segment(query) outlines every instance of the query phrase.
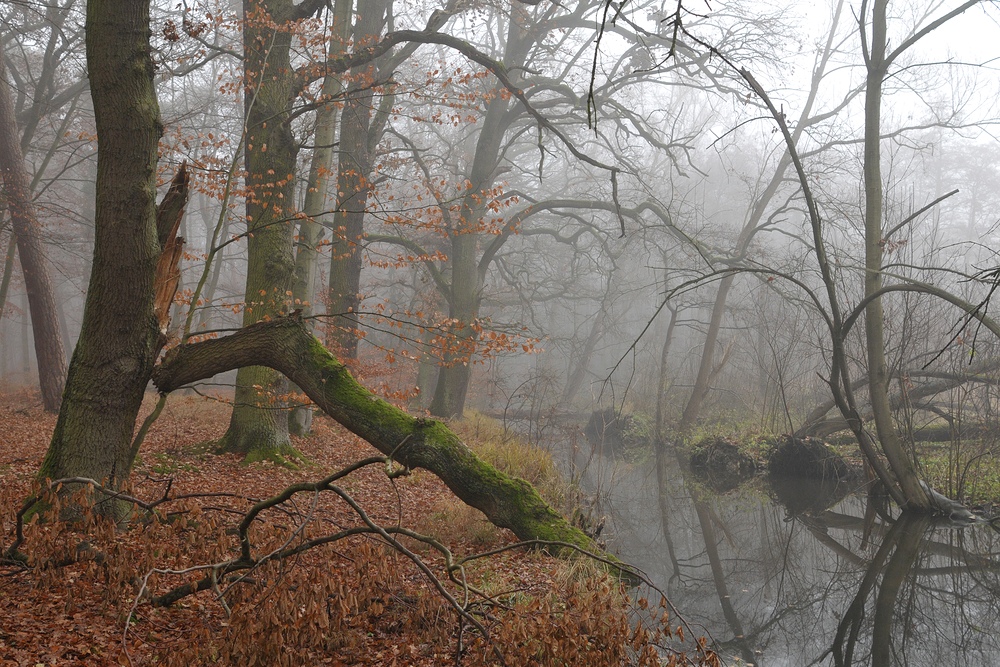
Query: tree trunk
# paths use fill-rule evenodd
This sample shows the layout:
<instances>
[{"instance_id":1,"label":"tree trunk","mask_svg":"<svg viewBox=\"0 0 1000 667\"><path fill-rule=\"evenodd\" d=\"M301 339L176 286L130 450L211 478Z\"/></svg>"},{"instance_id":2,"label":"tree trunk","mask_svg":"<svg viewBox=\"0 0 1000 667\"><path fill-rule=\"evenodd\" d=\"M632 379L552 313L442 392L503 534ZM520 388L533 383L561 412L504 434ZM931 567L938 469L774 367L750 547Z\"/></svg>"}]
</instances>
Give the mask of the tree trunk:
<instances>
[{"instance_id":1,"label":"tree trunk","mask_svg":"<svg viewBox=\"0 0 1000 667\"><path fill-rule=\"evenodd\" d=\"M126 0L90 0L87 5L86 52L98 139L94 258L80 337L71 361L64 396L50 446L39 473L42 478L89 477L115 488L126 479L132 464L131 439L140 404L161 342L153 309L155 267L161 250L157 239L155 190L158 143L162 130L153 80L154 69L149 50L149 3ZM108 501L100 506L101 511L120 517L121 508Z\"/></svg>"},{"instance_id":2,"label":"tree trunk","mask_svg":"<svg viewBox=\"0 0 1000 667\"><path fill-rule=\"evenodd\" d=\"M927 399L965 384L985 383L997 384L993 375L1000 366L1000 359L989 359L966 369L959 373L928 371L918 368L907 370L898 370L890 375L894 379L908 377L912 380L931 378L937 378L937 381L920 384L906 390L889 394L890 408L897 410L904 406L904 402L921 403ZM797 438L809 436L823 438L833 433L850 428L844 416L827 416L837 405L831 400L819 405L811 411L794 434ZM870 383L866 376L852 382L852 389L858 389ZM872 419L871 409L861 414L866 419Z\"/></svg>"},{"instance_id":3,"label":"tree trunk","mask_svg":"<svg viewBox=\"0 0 1000 667\"><path fill-rule=\"evenodd\" d=\"M564 408L568 408L583 385L598 343L602 340L606 330L605 323L613 303L613 281L614 273L607 278L604 295L599 310L594 316L594 320L582 351L578 354L571 355L571 361L573 365L560 399L560 403ZM616 270L616 265L612 265L612 271Z\"/></svg>"},{"instance_id":4,"label":"tree trunk","mask_svg":"<svg viewBox=\"0 0 1000 667\"><path fill-rule=\"evenodd\" d=\"M702 405L709 392L712 379L716 376L721 368L717 368L715 364L715 351L718 341L718 337L727 306L728 294L736 277L732 274L724 276L720 282L706 336L698 372L691 395L684 409L678 428L680 433L686 434L693 428L701 412Z\"/></svg>"},{"instance_id":5,"label":"tree trunk","mask_svg":"<svg viewBox=\"0 0 1000 667\"><path fill-rule=\"evenodd\" d=\"M666 446L666 423L665 406L667 390L669 385L668 374L668 365L669 353L680 310L680 307L672 307L668 304L670 312L670 318L661 349L656 397L655 418L654 425L655 429L656 447L661 448Z\"/></svg>"},{"instance_id":6,"label":"tree trunk","mask_svg":"<svg viewBox=\"0 0 1000 667\"><path fill-rule=\"evenodd\" d=\"M249 363L271 367L284 373L331 417L387 455L409 467L427 469L442 479L462 501L482 511L495 525L512 530L519 538L562 541L588 549L594 548L591 540L545 503L529 483L496 470L473 453L441 422L413 417L374 395L359 384L342 364L311 334L296 316L252 325L228 337L182 346L170 351L154 372L154 381L161 392L170 392L182 386Z\"/></svg>"},{"instance_id":7,"label":"tree trunk","mask_svg":"<svg viewBox=\"0 0 1000 667\"><path fill-rule=\"evenodd\" d=\"M211 274L206 285L201 301L203 305L198 319L197 330L201 330L211 328L213 320L212 315L212 310L225 258L223 253L219 251L213 260L214 264L211 269ZM227 211L218 237L222 239L228 239L229 231L229 215ZM206 252L206 257L213 249L209 248Z\"/></svg>"},{"instance_id":8,"label":"tree trunk","mask_svg":"<svg viewBox=\"0 0 1000 667\"><path fill-rule=\"evenodd\" d=\"M2 319L3 314L6 304L8 291L11 278L13 271L13 266L16 253L16 235L11 232L4 256L2 272L2 277L0 277L0 319Z\"/></svg>"},{"instance_id":9,"label":"tree trunk","mask_svg":"<svg viewBox=\"0 0 1000 667\"><path fill-rule=\"evenodd\" d=\"M475 230L479 213L476 208L464 207L458 230L453 233L450 259L452 266L451 290L449 302L449 315L454 323L447 335L444 344L446 348L430 408L431 414L443 418L462 417L472 374L472 365L478 333L473 324L477 321L481 300L482 284L477 271L477 255L478 235Z\"/></svg>"},{"instance_id":10,"label":"tree trunk","mask_svg":"<svg viewBox=\"0 0 1000 667\"><path fill-rule=\"evenodd\" d=\"M482 234L481 224L491 198L487 193L494 187L503 138L514 118L508 112L511 105L505 96L497 95L490 100L477 143L469 178L469 187L457 216L453 218L449 229L451 277L449 294L445 294L449 304L449 318L457 323L453 328L454 341L446 341L442 368L437 381L430 411L435 416L450 418L462 415L466 401L478 335L475 325L479 317L485 268L479 266L479 241ZM524 67L534 37L526 27L529 19L521 9L513 5L508 29L503 62L511 72L512 80L519 81L518 69Z\"/></svg>"},{"instance_id":11,"label":"tree trunk","mask_svg":"<svg viewBox=\"0 0 1000 667\"><path fill-rule=\"evenodd\" d=\"M296 308L301 308L304 316L311 316L314 310L315 286L318 263L318 245L325 235L324 226L330 224L326 213L327 197L335 152L336 127L338 116L338 106L331 101L317 110L314 137L314 146L303 210L305 217L300 223L297 239L292 295ZM328 59L332 59L343 53L349 35L351 0L339 0L335 5L331 40L328 52ZM295 435L305 435L310 433L313 413L311 405L295 407L289 416L289 431ZM328 73L324 80L321 93L324 99L332 100L340 95L342 87L340 77Z\"/></svg>"},{"instance_id":12,"label":"tree trunk","mask_svg":"<svg viewBox=\"0 0 1000 667\"><path fill-rule=\"evenodd\" d=\"M36 217L18 135L12 96L4 65L4 58L0 55L0 172L17 242L21 267L24 278L31 318L40 385L44 409L49 412L57 412L61 403L67 370L66 355L59 327L59 319L40 236L40 227Z\"/></svg>"},{"instance_id":13,"label":"tree trunk","mask_svg":"<svg viewBox=\"0 0 1000 667\"><path fill-rule=\"evenodd\" d=\"M243 324L247 325L287 312L287 292L291 289L294 264L292 253L292 233L294 229L294 178L297 150L288 120L292 97L290 53L292 34L287 25L293 10L290 0L245 0L244 45L247 91L245 95L247 134L245 151L247 196L248 263ZM250 459L268 458L278 460L294 454L288 438L288 414L284 398L288 391L288 382L272 369L246 366L237 373L235 403L228 430L219 443L219 450L244 454Z\"/></svg>"},{"instance_id":14,"label":"tree trunk","mask_svg":"<svg viewBox=\"0 0 1000 667\"><path fill-rule=\"evenodd\" d=\"M364 233L364 217L371 188L369 180L372 173L371 116L374 95L372 87L377 79L377 70L373 63L351 69L351 80L355 82L355 90L351 91L341 115L341 124L337 186L337 203L333 218L332 251L329 278L329 321L331 328L327 337L328 343L334 345L341 358L357 359L358 339L355 329L358 324L360 281L362 266L361 244ZM361 43L380 33L384 22L385 3L381 1L370 0L362 11L354 31L354 43Z\"/></svg>"},{"instance_id":15,"label":"tree trunk","mask_svg":"<svg viewBox=\"0 0 1000 667\"><path fill-rule=\"evenodd\" d=\"M472 368L465 362L458 362L450 366L444 366L440 368L435 387L435 392L429 410L432 415L448 419L461 417L463 413L471 377Z\"/></svg>"},{"instance_id":16,"label":"tree trunk","mask_svg":"<svg viewBox=\"0 0 1000 667\"><path fill-rule=\"evenodd\" d=\"M421 410L428 410L433 397L433 389L437 383L437 377L441 370L437 359L426 351L433 345L433 333L426 329L419 333L423 341L424 350L421 354L417 369L416 386L419 392L411 405Z\"/></svg>"},{"instance_id":17,"label":"tree trunk","mask_svg":"<svg viewBox=\"0 0 1000 667\"><path fill-rule=\"evenodd\" d=\"M870 55L868 60L865 105L864 181L865 195L865 258L864 295L867 299L882 288L883 244L882 239L883 205L883 188L880 164L880 119L883 82L887 72L886 55L886 18L887 0L874 0L872 6ZM925 510L930 509L930 502L919 481L914 462L907 454L894 423L889 398L889 377L884 347L884 316L881 297L872 299L865 310L865 326L868 361L870 401L879 441L890 467L898 482L909 507Z\"/></svg>"}]
</instances>

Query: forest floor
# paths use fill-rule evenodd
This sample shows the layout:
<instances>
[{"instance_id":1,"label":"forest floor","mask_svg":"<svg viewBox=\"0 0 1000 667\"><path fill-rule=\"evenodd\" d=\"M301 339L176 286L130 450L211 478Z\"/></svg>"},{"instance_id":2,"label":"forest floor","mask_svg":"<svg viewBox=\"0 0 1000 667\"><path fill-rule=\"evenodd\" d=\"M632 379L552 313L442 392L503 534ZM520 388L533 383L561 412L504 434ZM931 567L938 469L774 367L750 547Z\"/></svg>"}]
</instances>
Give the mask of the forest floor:
<instances>
[{"instance_id":1,"label":"forest floor","mask_svg":"<svg viewBox=\"0 0 1000 667\"><path fill-rule=\"evenodd\" d=\"M199 397L172 397L146 438L131 479L131 494L146 500L195 494L157 507L164 520L135 520L123 531L95 520L83 533L59 523L29 523L21 550L29 557L30 568L0 563L0 665L46 665L349 664L382 665L495 664L501 652L507 664L654 664L657 649L669 638L669 625L636 629L636 618L661 618L655 603L641 615L623 588L588 560L567 561L519 548L469 562L464 569L468 589L447 580L443 553L413 539L402 540L408 554L369 534L344 538L254 570L239 586L220 584L165 607L153 607L149 599L204 577L208 570L195 568L235 558L239 553L235 527L253 501L268 497L297 482L314 481L378 452L325 417L316 418L312 436L293 440L307 461L295 470L268 463L244 465L236 455L215 455L206 443L222 436L228 424L229 405ZM371 465L336 482L378 526L406 527L434 537L458 557L513 545L514 535L490 526L482 515L458 502L437 478L424 471L391 480L382 465ZM56 418L41 411L37 395L0 393L0 554L14 539L15 513L32 491ZM251 531L257 555L364 524L342 495L305 493L262 516ZM464 604L472 619L460 622L454 603ZM142 414L150 411L155 397L149 395Z\"/></svg>"}]
</instances>

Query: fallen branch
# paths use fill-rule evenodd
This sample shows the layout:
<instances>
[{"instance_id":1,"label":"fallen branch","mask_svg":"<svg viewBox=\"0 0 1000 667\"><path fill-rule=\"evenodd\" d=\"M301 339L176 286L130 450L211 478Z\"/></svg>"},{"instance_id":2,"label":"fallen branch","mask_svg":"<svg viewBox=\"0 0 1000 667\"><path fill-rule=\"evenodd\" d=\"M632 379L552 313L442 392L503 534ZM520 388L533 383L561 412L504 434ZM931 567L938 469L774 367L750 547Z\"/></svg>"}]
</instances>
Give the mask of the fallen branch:
<instances>
[{"instance_id":1,"label":"fallen branch","mask_svg":"<svg viewBox=\"0 0 1000 667\"><path fill-rule=\"evenodd\" d=\"M387 457L369 457L340 470L317 482L303 482L291 485L276 495L258 502L246 513L238 528L240 555L230 560L178 570L154 568L145 574L129 618L147 591L149 578L153 573L181 575L203 570L209 573L202 579L180 585L162 595L150 598L154 607L169 606L185 597L204 590L212 589L228 614L229 609L224 597L232 586L245 580L250 572L269 562L288 559L319 546L336 542L355 535L374 535L411 560L429 580L439 594L465 623L475 628L488 641L501 664L507 664L498 646L493 643L487 629L469 611L469 591L461 564L456 564L452 552L440 542L400 526L383 527L372 520L358 502L345 491L333 483L362 468L373 465L384 465L387 477L393 479L409 471L393 468L393 461ZM365 524L342 530L333 534L311 539L302 538L314 515L310 512L281 545L258 557L254 555L254 548L249 535L249 528L263 511L278 507L300 493L318 494L325 491L332 492L341 498ZM464 603L460 603L420 557L400 542L394 535L402 535L429 545L444 556L446 571L450 579L464 590ZM124 651L128 656L127 637L129 625L127 620L122 639ZM219 588L220 581L228 584L224 591ZM456 571L462 572L460 579L453 576ZM301 538L300 543L292 545L296 538ZM238 577L225 578L238 573Z\"/></svg>"},{"instance_id":2,"label":"fallen branch","mask_svg":"<svg viewBox=\"0 0 1000 667\"><path fill-rule=\"evenodd\" d=\"M394 460L411 469L424 468L435 474L465 503L483 512L494 525L511 530L520 540L544 540L554 544L566 543L584 550L596 550L592 540L548 505L528 482L498 471L478 457L443 422L414 417L374 395L357 382L348 371L306 328L297 314L249 326L227 337L180 346L171 350L153 372L153 381L159 390L166 393L186 385L241 366L254 365L267 366L284 374L332 418ZM633 580L623 569L617 574Z\"/></svg>"}]
</instances>

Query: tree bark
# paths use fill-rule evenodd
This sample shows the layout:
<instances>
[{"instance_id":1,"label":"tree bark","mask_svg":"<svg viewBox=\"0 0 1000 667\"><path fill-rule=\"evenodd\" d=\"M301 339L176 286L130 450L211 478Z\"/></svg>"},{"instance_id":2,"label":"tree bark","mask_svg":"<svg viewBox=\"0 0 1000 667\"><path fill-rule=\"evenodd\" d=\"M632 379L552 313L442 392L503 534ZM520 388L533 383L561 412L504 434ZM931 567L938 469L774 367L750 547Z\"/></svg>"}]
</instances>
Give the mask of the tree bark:
<instances>
[{"instance_id":1,"label":"tree bark","mask_svg":"<svg viewBox=\"0 0 1000 667\"><path fill-rule=\"evenodd\" d=\"M594 547L590 539L546 504L529 483L497 471L474 454L441 422L413 417L369 392L352 377L346 367L331 355L303 324L300 318L294 316L249 326L228 337L178 347L170 351L154 372L153 381L161 392L170 392L182 386L249 363L266 366L282 372L300 387L324 412L388 456L411 468L424 468L438 476L461 500L483 512L495 525L512 530L520 539L540 539L566 542L588 550Z\"/></svg>"},{"instance_id":2,"label":"tree bark","mask_svg":"<svg viewBox=\"0 0 1000 667\"><path fill-rule=\"evenodd\" d=\"M155 189L158 142L162 132L153 80L154 67L150 55L149 3L126 0L90 0L87 5L86 52L98 139L94 261L85 306L82 330L70 364L63 401L49 448L40 471L41 478L88 477L115 488L125 480L132 466L131 439L138 412L161 341L153 308L155 267L161 250L157 239ZM119 517L120 507L110 502L101 504L100 510Z\"/></svg>"},{"instance_id":3,"label":"tree bark","mask_svg":"<svg viewBox=\"0 0 1000 667\"><path fill-rule=\"evenodd\" d=\"M40 227L35 212L19 139L11 89L7 81L4 58L0 54L0 170L17 244L28 299L40 385L44 409L49 412L57 412L61 403L67 371L66 355L59 326L59 319L40 235Z\"/></svg>"},{"instance_id":4,"label":"tree bark","mask_svg":"<svg viewBox=\"0 0 1000 667\"><path fill-rule=\"evenodd\" d=\"M244 47L246 76L245 113L247 135L245 147L247 198L248 263L243 324L247 325L287 312L287 292L291 289L294 265L292 243L295 218L293 208L297 149L289 122L293 81L290 57L292 33L288 25L295 10L290 0L244 0ZM228 431L219 442L219 450L243 454L253 459L264 458L281 459L292 452L288 434L288 414L283 397L288 391L287 381L272 369L245 365L237 372L235 402Z\"/></svg>"},{"instance_id":5,"label":"tree bark","mask_svg":"<svg viewBox=\"0 0 1000 667\"><path fill-rule=\"evenodd\" d=\"M358 339L355 329L358 323L360 280L362 265L361 245L364 232L364 218L371 189L369 179L372 173L371 126L371 115L374 97L373 86L379 77L375 65L371 63L351 69L354 90L350 92L341 115L340 148L338 167L336 209L334 213L329 280L329 311L331 328L327 338L329 344L335 345L342 358L357 359ZM358 20L354 30L354 43L362 43L381 32L384 22L385 2L369 0Z\"/></svg>"},{"instance_id":6,"label":"tree bark","mask_svg":"<svg viewBox=\"0 0 1000 667\"><path fill-rule=\"evenodd\" d=\"M449 318L456 323L453 328L454 342L448 342L430 408L432 415L448 418L462 415L472 374L472 357L475 351L478 335L475 325L478 320L484 279L479 264L480 225L490 199L485 194L494 186L503 138L515 119L509 112L510 102L502 94L490 99L477 144L469 177L470 187L463 198L461 207L449 230L451 276L449 293L445 295L449 304ZM514 81L520 81L519 68L523 68L534 38L527 26L529 19L520 7L512 6L503 61Z\"/></svg>"},{"instance_id":7,"label":"tree bark","mask_svg":"<svg viewBox=\"0 0 1000 667\"><path fill-rule=\"evenodd\" d=\"M340 96L342 88L340 77L328 73L324 79L321 94L328 102L317 110L313 142L314 146L303 210L305 217L301 222L296 240L296 252L292 292L293 302L308 318L314 311L315 286L319 256L318 247L325 234L324 227L330 224L326 209L334 158L338 107L332 100ZM335 3L328 58L332 59L343 54L349 35L352 0L339 0ZM295 435L305 435L310 433L313 413L311 405L295 407L289 416L289 431Z\"/></svg>"},{"instance_id":8,"label":"tree bark","mask_svg":"<svg viewBox=\"0 0 1000 667\"><path fill-rule=\"evenodd\" d=\"M886 13L888 0L874 0L872 4L871 29L865 100L864 182L865 194L865 260L864 295L867 299L882 289L883 279L882 272L883 250L882 233L883 211L883 185L881 179L881 125L880 120L883 82L887 73L886 50ZM889 376L885 354L884 317L881 296L871 300L865 310L865 326L868 362L870 403L881 447L906 499L907 507L924 510L930 509L930 502L920 483L914 462L907 454L893 420L889 394Z\"/></svg>"}]
</instances>

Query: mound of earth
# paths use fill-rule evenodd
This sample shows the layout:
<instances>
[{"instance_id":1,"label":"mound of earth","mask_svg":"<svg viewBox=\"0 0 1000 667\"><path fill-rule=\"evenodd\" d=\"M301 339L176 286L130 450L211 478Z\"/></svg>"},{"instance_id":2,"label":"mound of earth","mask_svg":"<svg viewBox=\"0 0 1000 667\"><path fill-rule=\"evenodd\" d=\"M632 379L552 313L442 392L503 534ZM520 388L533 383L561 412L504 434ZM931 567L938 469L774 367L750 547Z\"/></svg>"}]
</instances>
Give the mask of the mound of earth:
<instances>
[{"instance_id":1,"label":"mound of earth","mask_svg":"<svg viewBox=\"0 0 1000 667\"><path fill-rule=\"evenodd\" d=\"M849 480L855 476L855 472L842 457L822 442L811 438L798 438L787 435L770 454L768 462L768 471L774 476L797 477L818 480Z\"/></svg>"},{"instance_id":2,"label":"mound of earth","mask_svg":"<svg viewBox=\"0 0 1000 667\"><path fill-rule=\"evenodd\" d=\"M719 492L726 492L735 488L757 473L757 463L747 454L739 450L736 444L724 438L714 438L698 443L690 459L690 466L710 487Z\"/></svg>"},{"instance_id":3,"label":"mound of earth","mask_svg":"<svg viewBox=\"0 0 1000 667\"><path fill-rule=\"evenodd\" d=\"M629 450L636 449L647 446L651 443L651 429L644 417L617 412L612 406L601 410L594 410L584 430L584 434L591 443L600 448L601 453L613 456L619 456Z\"/></svg>"}]
</instances>

